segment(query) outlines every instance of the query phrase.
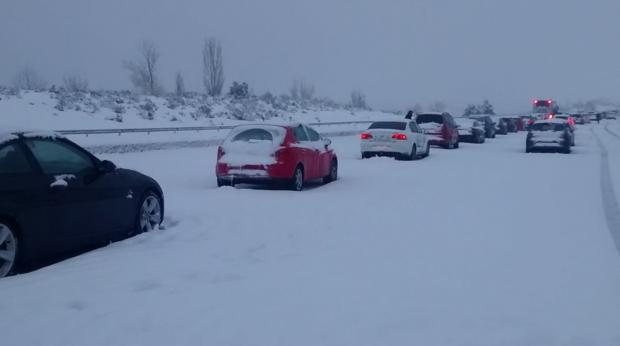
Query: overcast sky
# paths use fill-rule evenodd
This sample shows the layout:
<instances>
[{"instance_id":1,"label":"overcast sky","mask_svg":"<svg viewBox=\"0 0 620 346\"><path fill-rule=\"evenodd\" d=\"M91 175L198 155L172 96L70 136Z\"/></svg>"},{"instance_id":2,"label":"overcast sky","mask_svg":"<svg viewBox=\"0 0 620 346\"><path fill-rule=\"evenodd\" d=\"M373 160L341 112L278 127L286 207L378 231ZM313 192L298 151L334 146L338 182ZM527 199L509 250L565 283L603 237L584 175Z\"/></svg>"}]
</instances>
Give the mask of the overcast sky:
<instances>
[{"instance_id":1,"label":"overcast sky","mask_svg":"<svg viewBox=\"0 0 620 346\"><path fill-rule=\"evenodd\" d=\"M227 82L247 81L255 92L286 92L294 79L304 79L316 86L318 94L345 101L353 88L363 90L372 106L379 108L403 108L419 102L425 105L437 99L446 102L452 110L461 110L465 104L489 98L499 111L526 110L533 97L553 97L565 102L600 97L620 99L620 0L610 0L283 0L0 0L0 83L9 84L17 70L27 65L36 68L48 81L58 83L65 73L80 73L87 77L94 88L131 88L121 61L135 57L137 42L142 39L153 40L161 50L160 78L168 90L172 90L175 71L182 71L190 89L201 90L201 45L205 38L215 36L223 42Z\"/></svg>"}]
</instances>

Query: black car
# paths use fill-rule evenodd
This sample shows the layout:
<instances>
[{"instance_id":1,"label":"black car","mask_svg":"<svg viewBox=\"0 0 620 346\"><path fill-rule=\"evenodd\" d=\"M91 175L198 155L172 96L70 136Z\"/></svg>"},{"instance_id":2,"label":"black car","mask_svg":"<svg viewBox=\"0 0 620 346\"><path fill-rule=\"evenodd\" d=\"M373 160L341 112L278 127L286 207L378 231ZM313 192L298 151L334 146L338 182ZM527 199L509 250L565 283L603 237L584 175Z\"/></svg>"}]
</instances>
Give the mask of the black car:
<instances>
[{"instance_id":1,"label":"black car","mask_svg":"<svg viewBox=\"0 0 620 346\"><path fill-rule=\"evenodd\" d=\"M492 118L488 115L472 115L471 118L480 121L483 125L485 132L485 137L488 138L495 138L496 136L496 125Z\"/></svg>"},{"instance_id":2,"label":"black car","mask_svg":"<svg viewBox=\"0 0 620 346\"><path fill-rule=\"evenodd\" d=\"M510 117L503 117L502 120L504 120L506 122L507 126L507 132L510 133L515 133L519 131L518 123L516 118Z\"/></svg>"},{"instance_id":3,"label":"black car","mask_svg":"<svg viewBox=\"0 0 620 346\"><path fill-rule=\"evenodd\" d=\"M162 190L156 181L151 178L134 171L116 168L112 162L100 160L87 151L67 139L55 134L22 133L0 134L0 277L6 276L40 261L86 249L157 228L163 220L164 203Z\"/></svg>"},{"instance_id":4,"label":"black car","mask_svg":"<svg viewBox=\"0 0 620 346\"><path fill-rule=\"evenodd\" d=\"M508 123L506 119L502 117L495 116L491 118L495 124L495 133L498 134L503 135L507 135L509 131L508 130Z\"/></svg>"}]
</instances>

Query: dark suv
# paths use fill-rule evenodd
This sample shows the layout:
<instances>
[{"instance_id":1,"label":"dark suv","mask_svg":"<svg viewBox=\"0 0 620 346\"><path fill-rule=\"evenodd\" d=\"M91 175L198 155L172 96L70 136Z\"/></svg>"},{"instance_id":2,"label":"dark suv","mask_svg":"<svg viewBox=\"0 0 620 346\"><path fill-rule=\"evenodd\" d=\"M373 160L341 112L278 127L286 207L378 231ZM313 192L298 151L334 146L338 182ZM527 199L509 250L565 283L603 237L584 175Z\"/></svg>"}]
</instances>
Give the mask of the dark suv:
<instances>
[{"instance_id":1,"label":"dark suv","mask_svg":"<svg viewBox=\"0 0 620 346\"><path fill-rule=\"evenodd\" d=\"M485 137L488 138L495 138L496 136L496 125L492 118L488 115L473 115L469 117L471 118L479 121L484 124L483 125L485 132Z\"/></svg>"},{"instance_id":2,"label":"dark suv","mask_svg":"<svg viewBox=\"0 0 620 346\"><path fill-rule=\"evenodd\" d=\"M429 139L429 143L432 145L436 145L451 149L459 147L459 134L453 117L449 113L443 112L445 113L424 113L416 115L416 122L419 126L427 135Z\"/></svg>"}]
</instances>

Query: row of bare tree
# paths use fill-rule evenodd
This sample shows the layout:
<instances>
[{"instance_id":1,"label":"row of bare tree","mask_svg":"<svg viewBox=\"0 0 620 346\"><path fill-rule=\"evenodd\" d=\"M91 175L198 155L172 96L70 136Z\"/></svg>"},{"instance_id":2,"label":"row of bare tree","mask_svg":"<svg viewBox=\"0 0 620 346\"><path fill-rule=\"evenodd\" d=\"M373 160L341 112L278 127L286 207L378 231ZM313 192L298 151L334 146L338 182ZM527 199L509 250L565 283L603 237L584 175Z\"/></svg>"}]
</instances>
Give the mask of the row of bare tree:
<instances>
[{"instance_id":1,"label":"row of bare tree","mask_svg":"<svg viewBox=\"0 0 620 346\"><path fill-rule=\"evenodd\" d=\"M139 46L139 55L137 59L132 61L124 61L123 65L129 72L129 76L130 80L136 89L145 94L150 95L160 95L164 91L159 81L157 68L160 54L154 43L150 41L142 41ZM208 95L213 96L221 95L225 80L222 49L221 42L213 37L205 41L202 52L203 78L203 84ZM185 94L185 84L182 74L178 72L175 79L175 92L180 95Z\"/></svg>"},{"instance_id":2,"label":"row of bare tree","mask_svg":"<svg viewBox=\"0 0 620 346\"><path fill-rule=\"evenodd\" d=\"M122 65L129 73L129 79L136 90L142 94L157 96L164 93L164 88L160 81L158 66L161 55L159 50L153 41L144 40L138 43L138 54L135 59L123 61ZM217 38L210 38L204 41L202 52L202 80L206 93L210 96L218 96L222 94L225 81L222 44ZM33 69L28 67L23 69L15 76L14 83L15 88L30 90L42 90L47 88L47 82ZM316 89L313 85L303 80L295 80L289 90L291 99L301 102L309 102L315 99ZM88 90L88 81L80 75L68 75L63 78L64 88L70 91L79 91L83 92ZM356 90L351 93L351 107L364 109L368 108L365 95L360 90ZM175 87L174 92L179 96L185 95L186 91L183 75L178 71L175 76ZM246 83L236 84L235 95L248 94L248 87ZM239 88L244 86L245 90Z\"/></svg>"}]
</instances>

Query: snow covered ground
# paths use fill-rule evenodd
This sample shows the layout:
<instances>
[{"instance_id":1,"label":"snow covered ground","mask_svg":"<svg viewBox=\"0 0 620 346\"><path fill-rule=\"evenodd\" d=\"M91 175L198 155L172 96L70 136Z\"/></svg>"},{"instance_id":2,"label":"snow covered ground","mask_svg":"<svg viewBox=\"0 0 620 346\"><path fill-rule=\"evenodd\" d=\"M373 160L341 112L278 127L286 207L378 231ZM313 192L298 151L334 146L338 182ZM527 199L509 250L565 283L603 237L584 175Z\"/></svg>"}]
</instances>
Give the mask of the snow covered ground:
<instances>
[{"instance_id":1,"label":"snow covered ground","mask_svg":"<svg viewBox=\"0 0 620 346\"><path fill-rule=\"evenodd\" d=\"M433 149L430 158L412 163L383 159L360 160L358 137L334 138L334 145L340 156L340 180L331 184L313 186L301 193L260 188L215 188L215 148L104 155L122 167L138 169L156 178L165 189L167 212L166 229L138 236L34 272L0 280L0 339L3 345L311 345L434 345L438 346L531 345L611 346L620 344L620 259L606 223L601 195L600 150L594 135L599 135L607 146L616 183L620 174L620 141L604 135L603 126L579 127L574 154L524 154L525 133L499 137L482 145L464 145L458 150Z\"/></svg>"}]
</instances>

